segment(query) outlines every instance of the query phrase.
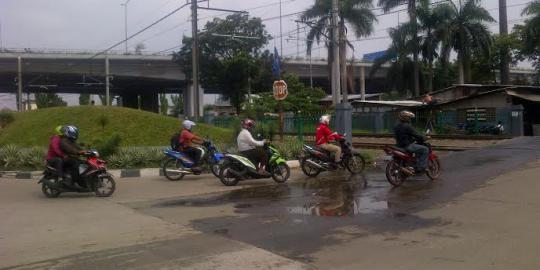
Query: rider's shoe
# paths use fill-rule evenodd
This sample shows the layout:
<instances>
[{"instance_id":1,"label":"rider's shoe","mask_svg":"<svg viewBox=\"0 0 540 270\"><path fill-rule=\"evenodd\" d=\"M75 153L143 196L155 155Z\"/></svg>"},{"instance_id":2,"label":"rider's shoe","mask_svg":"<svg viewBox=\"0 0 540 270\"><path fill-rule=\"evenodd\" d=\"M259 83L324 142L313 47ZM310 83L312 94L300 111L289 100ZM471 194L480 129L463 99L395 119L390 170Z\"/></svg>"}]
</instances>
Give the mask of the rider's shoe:
<instances>
[{"instance_id":1,"label":"rider's shoe","mask_svg":"<svg viewBox=\"0 0 540 270\"><path fill-rule=\"evenodd\" d=\"M192 167L191 170L192 171L194 175L199 175L203 172L202 171L199 167Z\"/></svg>"}]
</instances>

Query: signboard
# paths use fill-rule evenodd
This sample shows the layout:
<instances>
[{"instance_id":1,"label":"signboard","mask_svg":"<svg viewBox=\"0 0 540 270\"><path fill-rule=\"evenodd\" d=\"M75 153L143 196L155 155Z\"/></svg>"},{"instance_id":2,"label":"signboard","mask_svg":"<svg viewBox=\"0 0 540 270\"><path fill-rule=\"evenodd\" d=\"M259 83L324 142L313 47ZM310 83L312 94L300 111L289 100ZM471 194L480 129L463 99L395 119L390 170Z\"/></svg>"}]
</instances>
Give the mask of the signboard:
<instances>
[{"instance_id":1,"label":"signboard","mask_svg":"<svg viewBox=\"0 0 540 270\"><path fill-rule=\"evenodd\" d=\"M284 100L288 95L287 85L284 80L280 80L278 81L274 81L273 86L273 95L276 100Z\"/></svg>"}]
</instances>

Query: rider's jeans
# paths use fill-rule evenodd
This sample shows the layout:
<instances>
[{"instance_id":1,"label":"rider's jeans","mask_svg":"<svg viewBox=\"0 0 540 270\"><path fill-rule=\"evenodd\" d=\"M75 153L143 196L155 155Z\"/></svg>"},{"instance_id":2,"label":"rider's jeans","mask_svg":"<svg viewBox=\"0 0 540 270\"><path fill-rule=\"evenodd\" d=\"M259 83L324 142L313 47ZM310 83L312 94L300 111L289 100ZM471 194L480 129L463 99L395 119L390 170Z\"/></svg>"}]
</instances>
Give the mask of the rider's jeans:
<instances>
[{"instance_id":1,"label":"rider's jeans","mask_svg":"<svg viewBox=\"0 0 540 270\"><path fill-rule=\"evenodd\" d=\"M421 145L415 144L411 144L405 148L408 152L415 153L417 156L418 161L417 164L417 169L422 170L427 168L429 150L428 147Z\"/></svg>"},{"instance_id":2,"label":"rider's jeans","mask_svg":"<svg viewBox=\"0 0 540 270\"><path fill-rule=\"evenodd\" d=\"M341 148L338 146L332 144L328 144L322 144L317 146L319 147L334 154L335 161L336 163L340 161L341 159Z\"/></svg>"}]
</instances>

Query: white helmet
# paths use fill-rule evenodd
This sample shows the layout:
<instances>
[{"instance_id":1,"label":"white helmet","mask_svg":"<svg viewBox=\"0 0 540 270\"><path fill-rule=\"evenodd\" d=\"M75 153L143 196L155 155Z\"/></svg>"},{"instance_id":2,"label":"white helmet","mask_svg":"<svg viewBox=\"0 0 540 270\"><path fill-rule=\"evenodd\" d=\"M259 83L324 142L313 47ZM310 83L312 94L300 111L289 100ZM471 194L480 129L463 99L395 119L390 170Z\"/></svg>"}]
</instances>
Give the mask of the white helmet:
<instances>
[{"instance_id":1,"label":"white helmet","mask_svg":"<svg viewBox=\"0 0 540 270\"><path fill-rule=\"evenodd\" d=\"M330 117L331 119L330 115L326 114L327 115L322 115L320 118L320 123L323 123L328 125L330 122Z\"/></svg>"},{"instance_id":2,"label":"white helmet","mask_svg":"<svg viewBox=\"0 0 540 270\"><path fill-rule=\"evenodd\" d=\"M182 124L183 128L187 129L191 131L194 126L196 126L196 123L190 120L184 120Z\"/></svg>"}]
</instances>

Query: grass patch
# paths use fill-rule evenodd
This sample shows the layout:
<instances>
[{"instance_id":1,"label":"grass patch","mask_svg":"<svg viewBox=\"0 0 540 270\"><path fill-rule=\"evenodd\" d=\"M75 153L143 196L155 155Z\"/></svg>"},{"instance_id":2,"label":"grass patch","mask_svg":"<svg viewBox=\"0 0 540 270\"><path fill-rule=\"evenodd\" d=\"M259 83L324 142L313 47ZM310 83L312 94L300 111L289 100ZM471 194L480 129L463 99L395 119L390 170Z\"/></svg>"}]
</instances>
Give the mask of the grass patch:
<instances>
[{"instance_id":1,"label":"grass patch","mask_svg":"<svg viewBox=\"0 0 540 270\"><path fill-rule=\"evenodd\" d=\"M54 127L58 125L73 124L80 128L80 141L91 145L103 138L108 138L116 134L121 138L121 146L152 146L169 145L170 136L180 130L181 121L178 119L140 110L118 107L85 106L77 107L59 107L42 109L31 111L13 113L14 120L3 129L0 134L0 145L12 144L24 147L39 146L47 146ZM229 129L216 127L204 124L198 124L194 131L201 136L207 137L216 142L228 143L233 141L233 131Z\"/></svg>"}]
</instances>

